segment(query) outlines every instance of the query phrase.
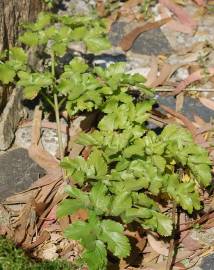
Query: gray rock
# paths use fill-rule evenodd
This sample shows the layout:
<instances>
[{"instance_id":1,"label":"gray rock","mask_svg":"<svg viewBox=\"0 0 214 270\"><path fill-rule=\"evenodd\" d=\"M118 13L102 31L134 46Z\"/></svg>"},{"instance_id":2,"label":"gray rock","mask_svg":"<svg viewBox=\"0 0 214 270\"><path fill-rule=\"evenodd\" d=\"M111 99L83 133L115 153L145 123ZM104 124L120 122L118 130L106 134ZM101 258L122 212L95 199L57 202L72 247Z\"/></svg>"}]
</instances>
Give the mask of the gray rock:
<instances>
[{"instance_id":1,"label":"gray rock","mask_svg":"<svg viewBox=\"0 0 214 270\"><path fill-rule=\"evenodd\" d=\"M22 94L20 89L14 89L6 106L3 112L2 113L0 120L0 151L5 150L9 148L14 138L15 131L23 113L22 109L21 98Z\"/></svg>"},{"instance_id":2,"label":"gray rock","mask_svg":"<svg viewBox=\"0 0 214 270\"><path fill-rule=\"evenodd\" d=\"M214 115L213 111L206 107L197 100L199 99L195 99L188 96L186 96L184 100L183 108L181 112L191 120L193 120L193 118L194 114L199 116L207 122L210 122ZM172 108L173 109L175 109L175 103L176 101L174 97L170 96L159 96L158 95L157 100L160 104L163 104Z\"/></svg>"},{"instance_id":3,"label":"gray rock","mask_svg":"<svg viewBox=\"0 0 214 270\"><path fill-rule=\"evenodd\" d=\"M26 189L35 181L42 176L45 175L45 171L40 167L31 159L29 158L27 150L20 148L8 151L4 154L0 155L0 200L4 200L8 196Z\"/></svg>"},{"instance_id":4,"label":"gray rock","mask_svg":"<svg viewBox=\"0 0 214 270\"><path fill-rule=\"evenodd\" d=\"M214 254L212 254L206 257L202 260L201 269L206 270L214 270Z\"/></svg>"},{"instance_id":5,"label":"gray rock","mask_svg":"<svg viewBox=\"0 0 214 270\"><path fill-rule=\"evenodd\" d=\"M140 54L153 55L165 54L169 54L173 51L167 39L160 29L158 28L159 29L155 29L142 33L135 41L131 49L132 52ZM112 45L116 46L123 37L126 34L132 29L135 27L127 27L127 23L120 21L115 23L114 23L111 29L110 38Z\"/></svg>"},{"instance_id":6,"label":"gray rock","mask_svg":"<svg viewBox=\"0 0 214 270\"><path fill-rule=\"evenodd\" d=\"M59 147L58 142L57 131L53 129L43 128L41 130L41 141L42 145L46 151L53 155L53 156L57 156ZM16 135L15 142L14 141L15 146L20 147L27 149L29 148L31 144L32 132L32 127L21 127L23 128L18 128L15 135ZM62 134L63 145L66 145L67 143L67 135L63 133Z\"/></svg>"}]
</instances>

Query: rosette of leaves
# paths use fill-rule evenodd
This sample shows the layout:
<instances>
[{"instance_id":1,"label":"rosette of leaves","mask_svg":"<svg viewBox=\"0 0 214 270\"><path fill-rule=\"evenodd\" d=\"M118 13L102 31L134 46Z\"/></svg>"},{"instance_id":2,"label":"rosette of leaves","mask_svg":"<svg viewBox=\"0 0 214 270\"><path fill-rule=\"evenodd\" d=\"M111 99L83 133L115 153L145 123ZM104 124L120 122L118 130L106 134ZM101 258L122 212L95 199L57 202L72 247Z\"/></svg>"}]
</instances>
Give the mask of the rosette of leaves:
<instances>
[{"instance_id":1,"label":"rosette of leaves","mask_svg":"<svg viewBox=\"0 0 214 270\"><path fill-rule=\"evenodd\" d=\"M89 216L88 220L75 222L66 231L67 236L80 241L85 249L82 259L87 263L90 269L105 269L107 249L120 258L128 256L130 252L130 246L123 232L124 225L134 221L138 223L145 229L149 229L157 232L164 237L172 234L172 223L170 217L166 214L161 213L158 202L161 197L165 202L174 201L190 214L195 210L200 210L199 186L208 186L211 180L210 163L207 151L194 143L191 134L183 128L174 124L166 126L160 135L145 129L136 133L132 130L136 123L136 115L132 120L132 126L126 127L116 126L112 129L101 128L91 133L81 134L77 143L93 147L87 160L80 156L74 159L65 158L60 164L76 183L76 187L69 186L66 190L70 197L61 203L58 209L58 217L73 214L80 209L85 209ZM102 238L102 222L112 223L112 241L111 245ZM113 233L117 226L121 228L119 236L125 240L117 240ZM146 101L139 106L144 107L144 113L148 113L145 108L149 111L151 108ZM101 252L100 261L96 261L96 255ZM138 121L143 125L145 118ZM91 225L91 215L95 217ZM93 240L87 235L93 235ZM79 232L77 237L74 231Z\"/></svg>"}]
</instances>

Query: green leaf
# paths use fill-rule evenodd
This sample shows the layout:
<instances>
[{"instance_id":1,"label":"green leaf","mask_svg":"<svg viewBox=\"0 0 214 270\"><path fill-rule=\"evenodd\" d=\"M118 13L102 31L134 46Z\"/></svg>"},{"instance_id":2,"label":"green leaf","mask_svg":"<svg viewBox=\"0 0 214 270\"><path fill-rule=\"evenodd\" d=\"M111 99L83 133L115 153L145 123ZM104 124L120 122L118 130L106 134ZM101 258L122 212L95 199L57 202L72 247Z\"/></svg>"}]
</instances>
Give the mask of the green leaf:
<instances>
[{"instance_id":1,"label":"green leaf","mask_svg":"<svg viewBox=\"0 0 214 270\"><path fill-rule=\"evenodd\" d=\"M97 233L99 232L98 225L99 224L93 226L93 225L87 222L83 221L75 221L74 223L70 224L64 233L66 238L72 239L74 240L78 240L85 248L92 249L94 248L96 239L97 239Z\"/></svg>"},{"instance_id":2,"label":"green leaf","mask_svg":"<svg viewBox=\"0 0 214 270\"><path fill-rule=\"evenodd\" d=\"M123 219L127 222L131 222L135 220L144 219L148 219L152 217L152 213L151 210L147 209L148 208L139 207L137 208L133 208L127 209L127 210L124 215Z\"/></svg>"},{"instance_id":3,"label":"green leaf","mask_svg":"<svg viewBox=\"0 0 214 270\"><path fill-rule=\"evenodd\" d=\"M120 258L124 258L128 256L130 253L131 246L127 237L123 235L123 227L120 223L110 220L103 220L101 223L101 232L99 235L99 239L106 243L107 243L108 249L116 256Z\"/></svg>"},{"instance_id":4,"label":"green leaf","mask_svg":"<svg viewBox=\"0 0 214 270\"><path fill-rule=\"evenodd\" d=\"M27 55L23 49L18 47L14 47L10 49L9 54L11 60L15 60L20 62L24 64L28 63L27 62Z\"/></svg>"},{"instance_id":5,"label":"green leaf","mask_svg":"<svg viewBox=\"0 0 214 270\"><path fill-rule=\"evenodd\" d=\"M102 151L95 149L90 155L87 161L89 166L92 166L94 168L95 172L95 176L98 177L102 177L106 175L107 173L107 166L106 162L103 157Z\"/></svg>"},{"instance_id":6,"label":"green leaf","mask_svg":"<svg viewBox=\"0 0 214 270\"><path fill-rule=\"evenodd\" d=\"M83 159L85 158L78 156L80 157L74 158L76 159L71 159L67 157L66 157L62 160L60 164L62 168L63 168L67 171L68 175L74 177L72 178L80 184L83 184L86 179L86 173L88 170L87 162Z\"/></svg>"},{"instance_id":7,"label":"green leaf","mask_svg":"<svg viewBox=\"0 0 214 270\"><path fill-rule=\"evenodd\" d=\"M166 160L161 156L157 155L153 155L152 158L153 164L161 171L159 172L164 172L166 165Z\"/></svg>"},{"instance_id":8,"label":"green leaf","mask_svg":"<svg viewBox=\"0 0 214 270\"><path fill-rule=\"evenodd\" d=\"M156 212L155 215L157 219L157 225L158 223L157 230L160 235L166 236L170 236L172 232L173 227L172 226L172 220L170 218L163 214L159 213Z\"/></svg>"},{"instance_id":9,"label":"green leaf","mask_svg":"<svg viewBox=\"0 0 214 270\"><path fill-rule=\"evenodd\" d=\"M65 53L67 48L65 43L61 42L55 42L52 46L52 50L54 51L57 56L63 56Z\"/></svg>"},{"instance_id":10,"label":"green leaf","mask_svg":"<svg viewBox=\"0 0 214 270\"><path fill-rule=\"evenodd\" d=\"M87 28L83 26L79 27L78 27L74 29L73 30L71 34L70 33L70 38L75 41L78 41L83 40L87 33Z\"/></svg>"},{"instance_id":11,"label":"green leaf","mask_svg":"<svg viewBox=\"0 0 214 270\"><path fill-rule=\"evenodd\" d=\"M120 194L114 196L113 199L111 207L111 215L115 216L119 216L121 214L126 210L130 208L131 208L132 204L132 199L130 193L126 192L124 192Z\"/></svg>"},{"instance_id":12,"label":"green leaf","mask_svg":"<svg viewBox=\"0 0 214 270\"><path fill-rule=\"evenodd\" d=\"M70 61L69 66L73 72L78 73L83 73L87 71L89 67L85 62L84 59L77 57L76 57L71 60L73 61Z\"/></svg>"},{"instance_id":13,"label":"green leaf","mask_svg":"<svg viewBox=\"0 0 214 270\"><path fill-rule=\"evenodd\" d=\"M110 42L106 39L108 38L95 36L90 36L90 34L85 36L84 41L87 47L87 48L90 52L97 53L101 51L109 49L111 47Z\"/></svg>"},{"instance_id":14,"label":"green leaf","mask_svg":"<svg viewBox=\"0 0 214 270\"><path fill-rule=\"evenodd\" d=\"M35 24L33 24L32 30L35 31L41 30L46 26L49 24L50 24L52 15L50 13L46 13L43 12L39 13L37 20Z\"/></svg>"},{"instance_id":15,"label":"green leaf","mask_svg":"<svg viewBox=\"0 0 214 270\"><path fill-rule=\"evenodd\" d=\"M17 84L24 87L24 97L28 99L34 99L38 93L42 88L46 88L50 86L52 83L52 81L51 74L47 72L48 73L30 73L23 71L17 72L20 79L18 83Z\"/></svg>"},{"instance_id":16,"label":"green leaf","mask_svg":"<svg viewBox=\"0 0 214 270\"><path fill-rule=\"evenodd\" d=\"M89 134L91 133L87 133L81 132L83 133L80 133L76 142L79 144L84 145L97 145L98 143L98 142L95 136L93 135L96 133Z\"/></svg>"},{"instance_id":17,"label":"green leaf","mask_svg":"<svg viewBox=\"0 0 214 270\"><path fill-rule=\"evenodd\" d=\"M16 74L16 73L13 68L9 65L5 63L0 64L0 81L1 81L5 84L7 84L11 82L13 82L14 78Z\"/></svg>"},{"instance_id":18,"label":"green leaf","mask_svg":"<svg viewBox=\"0 0 214 270\"><path fill-rule=\"evenodd\" d=\"M39 43L39 39L38 34L30 31L25 32L22 36L19 37L19 41L29 46L37 46Z\"/></svg>"},{"instance_id":19,"label":"green leaf","mask_svg":"<svg viewBox=\"0 0 214 270\"><path fill-rule=\"evenodd\" d=\"M211 182L212 178L210 166L206 164L196 164L188 163L188 165L190 168L192 173L195 177L199 183L205 187L209 186Z\"/></svg>"},{"instance_id":20,"label":"green leaf","mask_svg":"<svg viewBox=\"0 0 214 270\"><path fill-rule=\"evenodd\" d=\"M180 126L176 124L170 124L165 127L160 136L160 138L164 141L173 141L171 140L177 141L180 145L180 143L184 144L185 143L190 143L193 141L191 133L187 130Z\"/></svg>"},{"instance_id":21,"label":"green leaf","mask_svg":"<svg viewBox=\"0 0 214 270\"><path fill-rule=\"evenodd\" d=\"M159 210L157 203L152 199L145 194L143 193L139 193L133 192L132 195L132 199L133 197L134 204L142 206L150 209Z\"/></svg>"},{"instance_id":22,"label":"green leaf","mask_svg":"<svg viewBox=\"0 0 214 270\"><path fill-rule=\"evenodd\" d=\"M68 215L75 213L77 210L85 208L85 206L82 201L73 199L64 199L61 204L58 206L57 211L57 217L60 218L61 218Z\"/></svg>"},{"instance_id":23,"label":"green leaf","mask_svg":"<svg viewBox=\"0 0 214 270\"><path fill-rule=\"evenodd\" d=\"M107 195L108 190L106 186L105 185L101 183L94 184L96 185L92 187L90 194L90 199L95 211L97 215L106 214L106 216L109 210L109 206L111 198L110 195Z\"/></svg>"},{"instance_id":24,"label":"green leaf","mask_svg":"<svg viewBox=\"0 0 214 270\"><path fill-rule=\"evenodd\" d=\"M107 253L105 245L102 241L98 240L96 240L94 244L94 245L93 249L87 249L84 251L80 261L81 262L84 264L86 263L90 270L102 270L106 269L107 263Z\"/></svg>"}]
</instances>

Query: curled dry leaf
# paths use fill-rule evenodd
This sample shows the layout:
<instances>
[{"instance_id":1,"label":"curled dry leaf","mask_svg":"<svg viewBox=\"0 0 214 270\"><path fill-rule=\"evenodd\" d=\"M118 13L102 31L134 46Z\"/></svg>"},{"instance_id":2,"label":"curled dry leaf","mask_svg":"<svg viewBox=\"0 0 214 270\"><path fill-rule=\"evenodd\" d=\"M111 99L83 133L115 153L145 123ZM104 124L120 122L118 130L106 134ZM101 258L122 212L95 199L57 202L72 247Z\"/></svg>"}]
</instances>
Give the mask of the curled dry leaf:
<instances>
[{"instance_id":1,"label":"curled dry leaf","mask_svg":"<svg viewBox=\"0 0 214 270\"><path fill-rule=\"evenodd\" d=\"M168 246L168 245L161 240L156 237L151 233L148 233L147 236L148 241L153 250L157 252L159 254L166 256L168 256L168 251L169 253Z\"/></svg>"},{"instance_id":2,"label":"curled dry leaf","mask_svg":"<svg viewBox=\"0 0 214 270\"><path fill-rule=\"evenodd\" d=\"M197 25L196 23L186 11L185 9L176 4L169 0L159 0L159 3L165 6L174 14L182 24L191 27L193 31L195 29Z\"/></svg>"},{"instance_id":3,"label":"curled dry leaf","mask_svg":"<svg viewBox=\"0 0 214 270\"><path fill-rule=\"evenodd\" d=\"M194 0L195 3L200 6L205 6L205 1L203 0Z\"/></svg>"},{"instance_id":4,"label":"curled dry leaf","mask_svg":"<svg viewBox=\"0 0 214 270\"><path fill-rule=\"evenodd\" d=\"M194 251L199 249L202 248L202 247L199 241L196 240L192 238L190 232L187 233L187 235L184 231L183 233L181 233L182 244L187 250Z\"/></svg>"},{"instance_id":5,"label":"curled dry leaf","mask_svg":"<svg viewBox=\"0 0 214 270\"><path fill-rule=\"evenodd\" d=\"M154 22L145 24L145 25L137 27L129 33L123 37L124 38L120 41L119 46L125 51L127 51L132 47L133 43L140 34L147 31L158 28L161 26L165 24L171 20L171 18L167 18Z\"/></svg>"},{"instance_id":6,"label":"curled dry leaf","mask_svg":"<svg viewBox=\"0 0 214 270\"><path fill-rule=\"evenodd\" d=\"M148 88L149 87L151 86L153 82L155 82L157 78L158 68L158 63L157 58L153 55L151 58L151 63L150 70L147 76L147 80L145 84Z\"/></svg>"},{"instance_id":7,"label":"curled dry leaf","mask_svg":"<svg viewBox=\"0 0 214 270\"><path fill-rule=\"evenodd\" d=\"M179 83L175 90L170 94L175 95L176 95L180 93L182 91L190 84L196 81L198 81L204 78L205 77L213 76L214 74L214 67L210 68L208 68L208 73L206 73L202 70L201 69L197 71L196 71L191 74L184 80Z\"/></svg>"},{"instance_id":8,"label":"curled dry leaf","mask_svg":"<svg viewBox=\"0 0 214 270\"><path fill-rule=\"evenodd\" d=\"M214 100L208 99L209 98L199 97L200 102L205 106L210 109L213 110L214 110Z\"/></svg>"}]
</instances>

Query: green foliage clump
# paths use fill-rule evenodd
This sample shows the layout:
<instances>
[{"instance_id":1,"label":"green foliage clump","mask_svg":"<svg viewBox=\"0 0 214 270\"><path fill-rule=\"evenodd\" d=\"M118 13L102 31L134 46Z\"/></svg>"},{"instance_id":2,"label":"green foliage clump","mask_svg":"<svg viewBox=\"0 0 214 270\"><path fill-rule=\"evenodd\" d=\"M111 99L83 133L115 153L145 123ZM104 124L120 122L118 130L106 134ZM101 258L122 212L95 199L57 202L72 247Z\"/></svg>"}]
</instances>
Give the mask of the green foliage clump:
<instances>
[{"instance_id":1,"label":"green foliage clump","mask_svg":"<svg viewBox=\"0 0 214 270\"><path fill-rule=\"evenodd\" d=\"M199 191L199 186L205 187L209 185L211 180L210 163L207 151L195 144L191 135L187 130L176 124L172 124L165 127L159 136L153 131L147 129L145 123L148 118L154 102L151 98L152 90L145 87L143 77L137 74L133 75L126 74L122 63L115 63L104 69L100 67L94 69L93 74L97 75L91 87L81 87L81 92L67 102L72 104L71 109L74 113L83 110L100 109L102 116L97 126L97 130L90 133L82 133L76 142L85 146L90 146L91 151L87 159L81 156L71 159L67 157L62 160L61 165L76 183L75 187L68 186L66 190L70 198L63 201L58 209L58 217L73 214L80 209L85 209L88 214L88 220L75 222L69 226L65 233L67 237L80 241L85 250L80 261L86 263L90 270L98 270L105 269L107 262L107 249L120 258L126 258L130 253L131 247L127 238L124 234L124 226L134 221L144 228L158 232L161 236L170 236L172 232L172 221L168 215L161 212L158 201L165 203L169 201L174 201L189 213L201 209ZM140 98L136 99L131 95L133 89L139 92ZM84 107L80 106L80 100ZM96 259L99 253L99 260Z\"/></svg>"},{"instance_id":2,"label":"green foliage clump","mask_svg":"<svg viewBox=\"0 0 214 270\"><path fill-rule=\"evenodd\" d=\"M76 267L71 264L64 261L56 260L57 261L52 261L36 262L31 259L26 255L22 249L16 247L13 243L6 239L2 237L0 239L0 270L26 270L30 269L35 270L73 270L77 269Z\"/></svg>"},{"instance_id":3,"label":"green foliage clump","mask_svg":"<svg viewBox=\"0 0 214 270\"><path fill-rule=\"evenodd\" d=\"M58 218L72 214L83 208L87 213L88 217L85 221L77 221L71 224L65 231L65 236L79 241L85 249L79 261L81 266L87 264L90 270L105 270L107 263L107 250L119 258L125 258L130 254L131 246L124 232L127 225L133 222L138 223L143 229L152 230L163 236L170 236L173 228L171 219L167 213L162 213L159 207L160 203L174 202L190 214L201 207L199 192L200 187L207 187L211 180L210 162L207 151L194 143L192 136L187 130L176 124L172 124L165 127L159 136L145 127L154 103L154 91L144 86L145 78L140 74L127 75L124 63L111 64L106 68L89 66L81 57L74 57L69 64L63 66L59 59L66 54L71 42L80 41L84 43L88 51L95 53L110 47L106 32L105 21L92 16L60 16L49 13L41 13L35 23L25 25L25 33L20 37L20 41L28 47L34 48L41 48L48 61L39 71L29 66L27 53L21 48L12 48L6 53L0 55L0 81L4 84L17 83L24 91L24 97L28 99L34 99L40 92L54 109L57 123L61 163L62 168L74 179L76 185L67 187L66 191L70 198L63 201L58 209ZM100 112L100 118L95 131L80 135L78 143L91 148L90 153L87 159L80 156L74 159L64 158L60 129L59 109L64 105L69 115L74 116L81 112L96 110Z\"/></svg>"}]
</instances>

